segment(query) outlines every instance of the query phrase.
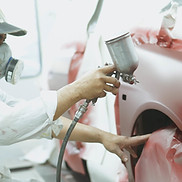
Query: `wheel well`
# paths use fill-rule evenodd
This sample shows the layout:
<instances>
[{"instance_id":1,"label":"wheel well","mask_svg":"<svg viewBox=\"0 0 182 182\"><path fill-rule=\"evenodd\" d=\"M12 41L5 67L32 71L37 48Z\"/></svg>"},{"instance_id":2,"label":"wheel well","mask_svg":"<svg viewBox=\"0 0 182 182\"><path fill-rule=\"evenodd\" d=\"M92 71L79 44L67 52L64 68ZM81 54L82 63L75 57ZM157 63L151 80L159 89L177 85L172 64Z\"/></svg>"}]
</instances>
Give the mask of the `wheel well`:
<instances>
[{"instance_id":1,"label":"wheel well","mask_svg":"<svg viewBox=\"0 0 182 182\"><path fill-rule=\"evenodd\" d=\"M133 135L141 135L151 133L161 128L164 128L171 125L175 125L174 123L168 116L161 112L160 111L151 109L152 110L147 110L140 114L140 115L137 119L133 128L132 136ZM137 162L142 152L144 145L139 145L141 146L137 146L135 149L136 152L138 157L136 159L131 157L131 163L133 171L134 173L134 169Z\"/></svg>"},{"instance_id":2,"label":"wheel well","mask_svg":"<svg viewBox=\"0 0 182 182\"><path fill-rule=\"evenodd\" d=\"M134 126L132 135L140 135L144 134L151 133L161 128L166 127L170 125L175 124L173 122L168 116L161 112L157 110L153 110L147 110L142 113L137 119Z\"/></svg>"}]
</instances>

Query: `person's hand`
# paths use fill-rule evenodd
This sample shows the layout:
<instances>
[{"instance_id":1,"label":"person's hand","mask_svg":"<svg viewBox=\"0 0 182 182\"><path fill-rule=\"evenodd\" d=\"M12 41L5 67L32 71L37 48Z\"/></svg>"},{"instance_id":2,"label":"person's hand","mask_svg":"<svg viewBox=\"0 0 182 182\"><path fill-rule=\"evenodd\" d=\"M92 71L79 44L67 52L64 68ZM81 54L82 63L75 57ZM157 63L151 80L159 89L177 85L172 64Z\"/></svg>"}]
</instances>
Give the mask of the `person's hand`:
<instances>
[{"instance_id":1,"label":"person's hand","mask_svg":"<svg viewBox=\"0 0 182 182\"><path fill-rule=\"evenodd\" d=\"M107 75L114 73L112 72L116 71L116 69L114 65L108 65L93 71L85 75L79 79L74 82L79 86L79 91L82 99L91 99L99 97L103 97L106 96L106 92L110 92L115 95L117 94L119 89L120 83L116 78Z\"/></svg>"},{"instance_id":2,"label":"person's hand","mask_svg":"<svg viewBox=\"0 0 182 182\"><path fill-rule=\"evenodd\" d=\"M117 94L119 89L120 83L116 78L110 76L116 69L114 65L107 65L107 66L100 68L96 69L96 70L89 73L88 73L82 77L71 83L61 88L57 91L57 106L56 111L54 116L54 120L58 118L59 117L73 105L79 101L83 99L89 99L87 100L97 99L98 97L102 97L106 96L106 92L110 92L114 94L115 95Z\"/></svg>"},{"instance_id":3,"label":"person's hand","mask_svg":"<svg viewBox=\"0 0 182 182\"><path fill-rule=\"evenodd\" d=\"M102 139L102 143L107 150L111 152L116 154L120 159L121 157L122 162L124 163L128 161L128 157L127 156L123 151L123 149L126 149L135 159L137 156L135 152L132 148L132 147L145 143L151 135L152 134L148 134L139 136L130 137L124 136L120 136L109 133L104 133Z\"/></svg>"}]
</instances>

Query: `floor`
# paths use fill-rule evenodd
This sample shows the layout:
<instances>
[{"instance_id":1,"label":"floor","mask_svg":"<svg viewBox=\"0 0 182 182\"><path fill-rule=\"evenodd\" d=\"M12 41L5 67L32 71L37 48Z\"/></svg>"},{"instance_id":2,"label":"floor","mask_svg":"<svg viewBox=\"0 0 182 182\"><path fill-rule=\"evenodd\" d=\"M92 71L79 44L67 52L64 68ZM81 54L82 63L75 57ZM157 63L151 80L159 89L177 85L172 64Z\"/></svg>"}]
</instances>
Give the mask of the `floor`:
<instances>
[{"instance_id":1,"label":"floor","mask_svg":"<svg viewBox=\"0 0 182 182\"><path fill-rule=\"evenodd\" d=\"M36 179L40 181L41 182L56 182L56 168L47 163L48 164L34 166L33 168L27 168L16 170L12 170L11 172L13 177L17 179L18 177L22 180L23 178L21 177L25 177L26 179L26 174L28 177L31 173L34 178L36 175ZM88 176L87 178L86 176L76 173L73 172L68 169L62 169L62 175L61 182L89 182Z\"/></svg>"},{"instance_id":2,"label":"floor","mask_svg":"<svg viewBox=\"0 0 182 182\"><path fill-rule=\"evenodd\" d=\"M32 178L34 182L56 182L56 167L50 164L50 162L47 162L43 164L36 164L29 161L20 160L26 147L26 150L29 149L26 143L21 144L21 143L18 144L14 144L10 146L0 146L0 171L1 169L1 165L5 166L9 168L11 172L11 176L14 180L11 181L14 182L25 182L25 178L27 182L32 182ZM90 182L89 178L83 175L71 171L65 164L61 172L62 175L61 182Z\"/></svg>"}]
</instances>

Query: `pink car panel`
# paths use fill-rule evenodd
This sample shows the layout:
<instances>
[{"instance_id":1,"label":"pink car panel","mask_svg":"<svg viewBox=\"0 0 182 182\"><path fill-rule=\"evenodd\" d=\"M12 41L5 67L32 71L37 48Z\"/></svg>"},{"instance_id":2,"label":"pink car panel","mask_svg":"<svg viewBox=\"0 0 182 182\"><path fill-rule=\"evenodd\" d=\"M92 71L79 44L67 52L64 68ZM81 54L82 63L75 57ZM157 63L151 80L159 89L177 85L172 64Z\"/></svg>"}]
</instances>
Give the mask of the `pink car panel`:
<instances>
[{"instance_id":1,"label":"pink car panel","mask_svg":"<svg viewBox=\"0 0 182 182\"><path fill-rule=\"evenodd\" d=\"M133 41L136 45L136 49L139 57L139 65L134 74L140 83L136 85L131 85L124 83L121 86L119 96L119 111L115 110L119 113L120 123L120 128L121 134L130 136L136 134L135 129L137 121L141 119L144 112L152 110L157 111L168 117L171 121L171 122L177 126L178 136L182 127L182 96L181 98L182 88L181 82L182 74L182 39L173 38L162 28L158 31L147 29L136 28L132 30ZM174 137L176 130L172 129L173 135L167 135L169 130L168 129L155 132L147 143L137 164L135 170L135 177L136 182L165 181L176 182L181 181L181 162L180 158L181 154L181 140L174 139ZM132 161L131 159L128 169L131 173L132 169ZM174 151L173 156L169 157ZM145 120L142 122L150 122ZM152 123L148 125L152 127ZM147 131L143 130L143 134ZM178 161L176 165L175 159ZM177 155L180 159L177 160Z\"/></svg>"},{"instance_id":2,"label":"pink car panel","mask_svg":"<svg viewBox=\"0 0 182 182\"><path fill-rule=\"evenodd\" d=\"M135 182L151 182L158 181L163 182L161 181L170 182L180 182L182 178L182 172L181 174L182 168L182 132L178 129L175 127L171 127L167 128L161 129L153 133L152 135L147 142L144 148L141 156L136 166L135 171Z\"/></svg>"}]
</instances>

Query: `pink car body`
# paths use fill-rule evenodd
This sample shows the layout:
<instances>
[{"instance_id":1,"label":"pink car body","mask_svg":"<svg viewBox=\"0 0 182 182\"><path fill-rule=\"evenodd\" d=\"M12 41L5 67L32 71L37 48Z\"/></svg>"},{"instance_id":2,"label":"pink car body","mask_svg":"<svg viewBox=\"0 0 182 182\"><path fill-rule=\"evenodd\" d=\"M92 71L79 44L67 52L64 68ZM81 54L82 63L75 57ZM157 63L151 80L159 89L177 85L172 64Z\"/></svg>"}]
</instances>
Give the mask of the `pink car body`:
<instances>
[{"instance_id":1,"label":"pink car body","mask_svg":"<svg viewBox=\"0 0 182 182\"><path fill-rule=\"evenodd\" d=\"M126 83L123 83L120 88L119 97L119 108L118 110L119 118L120 134L128 136L139 135L147 133L151 133L154 131L167 126L173 123L182 131L182 100L181 96L182 90L182 86L180 83L182 76L182 53L168 48L162 48L155 45L142 45L136 48L139 58L139 65L135 73L135 75L139 83L135 85L130 85ZM130 173L130 179L133 179L132 172L136 163L136 159L132 159L127 166ZM141 151L138 148L139 156ZM162 138L161 141L162 144Z\"/></svg>"},{"instance_id":2,"label":"pink car body","mask_svg":"<svg viewBox=\"0 0 182 182\"><path fill-rule=\"evenodd\" d=\"M124 82L121 86L117 102L116 113L117 130L120 134L128 136L139 135L149 133L154 133L143 150L143 146L136 147L136 151L138 155L138 159L134 159L129 155L131 157L127 167L129 175L129 181L143 182L160 181L179 182L181 179L180 175L181 167L181 151L182 151L180 138L182 129L182 100L181 96L182 86L180 82L182 75L182 41L180 31L175 33L175 20L177 16L174 14L176 6L175 3L168 13L164 15L160 29L147 26L131 28L131 33L139 59L139 64L134 74L139 83L135 85L130 85ZM181 16L178 16L177 20L180 20ZM172 130L168 128L172 126ZM161 175L155 175L159 173ZM171 20L172 24L169 23Z\"/></svg>"}]
</instances>

